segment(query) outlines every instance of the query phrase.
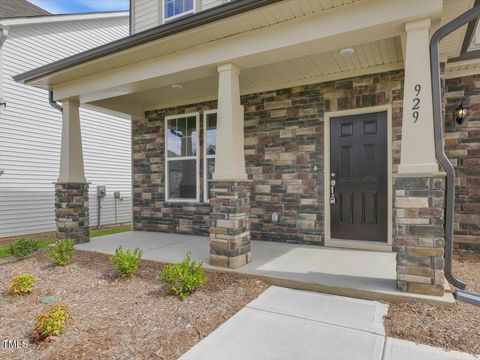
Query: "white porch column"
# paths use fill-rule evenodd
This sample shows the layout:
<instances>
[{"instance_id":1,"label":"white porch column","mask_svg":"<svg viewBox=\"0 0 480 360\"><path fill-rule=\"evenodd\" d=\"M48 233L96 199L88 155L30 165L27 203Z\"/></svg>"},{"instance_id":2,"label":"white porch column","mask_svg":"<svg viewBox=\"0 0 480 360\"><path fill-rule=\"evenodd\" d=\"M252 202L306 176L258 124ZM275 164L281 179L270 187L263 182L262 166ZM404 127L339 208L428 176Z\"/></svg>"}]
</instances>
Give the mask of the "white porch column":
<instances>
[{"instance_id":1,"label":"white porch column","mask_svg":"<svg viewBox=\"0 0 480 360\"><path fill-rule=\"evenodd\" d=\"M234 64L228 63L218 67L219 77L218 109L217 120L217 130L215 170L213 176L213 180L246 180L247 176L245 167L244 146L244 111L240 102L239 69Z\"/></svg>"},{"instance_id":2,"label":"white porch column","mask_svg":"<svg viewBox=\"0 0 480 360\"><path fill-rule=\"evenodd\" d=\"M79 108L79 104L78 100L68 99L61 102L63 106L62 125L61 152L60 159L60 171L58 181L58 183L86 183L84 168L80 121Z\"/></svg>"},{"instance_id":3,"label":"white porch column","mask_svg":"<svg viewBox=\"0 0 480 360\"><path fill-rule=\"evenodd\" d=\"M429 30L431 23L430 19L425 19L405 24L406 40L405 71L404 98L401 153L401 160L398 173L438 173L438 167L435 156L434 143L433 109L432 98L429 45L430 39Z\"/></svg>"}]
</instances>

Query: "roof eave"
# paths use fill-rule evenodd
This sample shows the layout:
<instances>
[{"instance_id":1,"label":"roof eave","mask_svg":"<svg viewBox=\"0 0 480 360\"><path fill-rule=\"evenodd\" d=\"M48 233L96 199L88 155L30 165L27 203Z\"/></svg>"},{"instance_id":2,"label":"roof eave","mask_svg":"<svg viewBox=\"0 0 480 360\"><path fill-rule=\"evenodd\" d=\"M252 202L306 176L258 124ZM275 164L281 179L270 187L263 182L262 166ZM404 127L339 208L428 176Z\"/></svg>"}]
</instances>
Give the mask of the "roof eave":
<instances>
[{"instance_id":1,"label":"roof eave","mask_svg":"<svg viewBox=\"0 0 480 360\"><path fill-rule=\"evenodd\" d=\"M12 77L16 82L27 83L66 69L106 56L116 53L156 40L170 36L193 28L211 23L249 11L282 1L283 0L236 0L225 4L202 11L156 27L101 46L75 55L43 66L14 76Z\"/></svg>"}]
</instances>

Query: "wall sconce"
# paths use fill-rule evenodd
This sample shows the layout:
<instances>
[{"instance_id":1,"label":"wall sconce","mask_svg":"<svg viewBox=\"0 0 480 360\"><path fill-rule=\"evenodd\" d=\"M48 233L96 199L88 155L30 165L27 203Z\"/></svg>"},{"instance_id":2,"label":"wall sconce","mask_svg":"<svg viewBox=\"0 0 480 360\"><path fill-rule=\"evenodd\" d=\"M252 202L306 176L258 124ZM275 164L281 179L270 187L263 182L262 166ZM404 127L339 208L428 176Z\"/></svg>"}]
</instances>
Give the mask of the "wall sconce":
<instances>
[{"instance_id":1,"label":"wall sconce","mask_svg":"<svg viewBox=\"0 0 480 360\"><path fill-rule=\"evenodd\" d=\"M455 109L454 114L455 121L460 125L462 125L465 121L468 115L469 109L469 107L465 105L464 104L462 100L462 103Z\"/></svg>"}]
</instances>

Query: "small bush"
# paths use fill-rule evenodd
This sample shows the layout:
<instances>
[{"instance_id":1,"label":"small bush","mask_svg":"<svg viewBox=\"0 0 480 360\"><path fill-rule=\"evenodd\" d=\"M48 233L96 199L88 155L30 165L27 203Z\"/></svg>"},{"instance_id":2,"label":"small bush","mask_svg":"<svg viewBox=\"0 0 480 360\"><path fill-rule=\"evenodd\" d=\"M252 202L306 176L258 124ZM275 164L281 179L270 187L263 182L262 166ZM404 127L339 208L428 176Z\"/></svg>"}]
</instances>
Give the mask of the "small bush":
<instances>
[{"instance_id":1,"label":"small bush","mask_svg":"<svg viewBox=\"0 0 480 360\"><path fill-rule=\"evenodd\" d=\"M33 333L33 337L35 341L40 341L44 340L50 336L57 336L61 334L65 327L67 320L69 316L69 312L67 306L63 305L54 305L38 316L36 321L35 328Z\"/></svg>"},{"instance_id":2,"label":"small bush","mask_svg":"<svg viewBox=\"0 0 480 360\"><path fill-rule=\"evenodd\" d=\"M53 248L48 251L47 256L55 261L57 265L62 266L67 265L70 261L74 253L74 241L67 239L63 240L58 240L55 244Z\"/></svg>"},{"instance_id":3,"label":"small bush","mask_svg":"<svg viewBox=\"0 0 480 360\"><path fill-rule=\"evenodd\" d=\"M8 250L8 254L18 259L22 259L26 258L35 252L39 249L39 245L37 241L29 239L23 238L18 238L13 244L9 245Z\"/></svg>"},{"instance_id":4,"label":"small bush","mask_svg":"<svg viewBox=\"0 0 480 360\"><path fill-rule=\"evenodd\" d=\"M19 295L27 294L31 293L32 290L36 280L33 276L34 275L26 274L20 274L13 277L10 282L10 291L12 294Z\"/></svg>"},{"instance_id":5,"label":"small bush","mask_svg":"<svg viewBox=\"0 0 480 360\"><path fill-rule=\"evenodd\" d=\"M207 279L207 277L203 270L202 264L201 260L197 262L192 260L190 251L183 262L178 264L170 264L166 266L164 270L160 272L160 279L167 289L167 291L178 296L181 301L184 301L188 295L193 293L204 284Z\"/></svg>"},{"instance_id":6,"label":"small bush","mask_svg":"<svg viewBox=\"0 0 480 360\"><path fill-rule=\"evenodd\" d=\"M125 253L120 245L116 250L114 255L110 256L110 262L116 267L118 272L124 277L131 277L138 267L142 256L142 251L137 248L132 252L128 249Z\"/></svg>"}]
</instances>

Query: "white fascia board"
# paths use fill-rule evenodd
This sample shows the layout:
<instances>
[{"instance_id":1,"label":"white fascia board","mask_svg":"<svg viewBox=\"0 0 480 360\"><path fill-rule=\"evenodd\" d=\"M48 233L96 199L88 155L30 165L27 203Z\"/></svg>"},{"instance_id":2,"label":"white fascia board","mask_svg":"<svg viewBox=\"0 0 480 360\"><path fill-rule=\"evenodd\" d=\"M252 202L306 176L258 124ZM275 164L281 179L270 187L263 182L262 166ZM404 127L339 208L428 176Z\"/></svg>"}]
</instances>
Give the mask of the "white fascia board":
<instances>
[{"instance_id":1,"label":"white fascia board","mask_svg":"<svg viewBox=\"0 0 480 360\"><path fill-rule=\"evenodd\" d=\"M182 72L189 73L191 80L204 77L217 64L232 62L243 68L271 63L306 55L334 50L346 46L352 46L370 41L398 36L404 32L404 26L406 22L429 17L440 17L442 10L442 0L408 2L375 0L368 2L363 2L344 8L339 8L328 12L278 24L175 53L96 74L53 86L55 100L79 96L84 103L108 97L120 89L123 95L142 90L142 82L147 83L150 88L168 85L163 82L169 77L179 79ZM65 73L70 70L64 70L57 74ZM98 59L94 61L103 61L106 59ZM129 56L126 51L123 56Z\"/></svg>"},{"instance_id":2,"label":"white fascia board","mask_svg":"<svg viewBox=\"0 0 480 360\"><path fill-rule=\"evenodd\" d=\"M78 14L47 15L43 16L37 16L17 18L3 19L0 20L0 25L7 26L29 25L34 24L52 23L69 21L88 20L105 19L109 18L128 17L130 12L126 11L118 11L116 12L86 13Z\"/></svg>"}]
</instances>

